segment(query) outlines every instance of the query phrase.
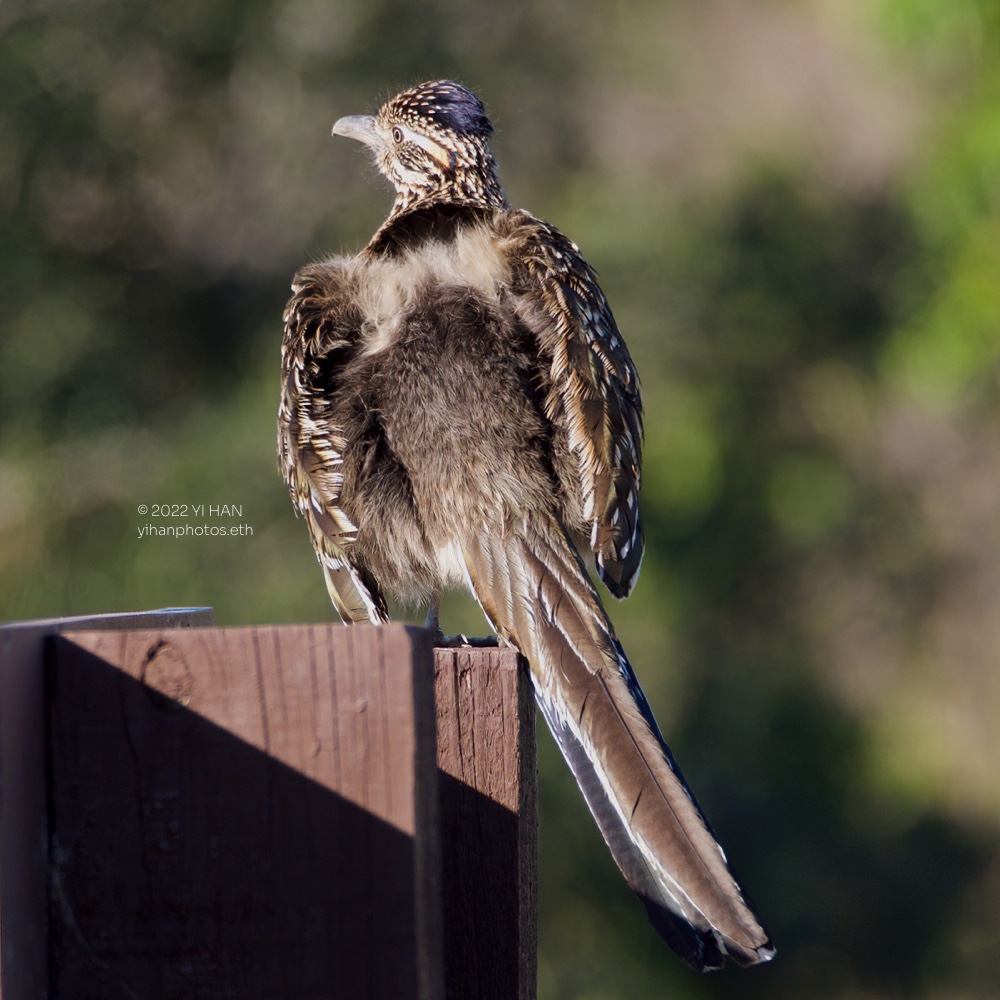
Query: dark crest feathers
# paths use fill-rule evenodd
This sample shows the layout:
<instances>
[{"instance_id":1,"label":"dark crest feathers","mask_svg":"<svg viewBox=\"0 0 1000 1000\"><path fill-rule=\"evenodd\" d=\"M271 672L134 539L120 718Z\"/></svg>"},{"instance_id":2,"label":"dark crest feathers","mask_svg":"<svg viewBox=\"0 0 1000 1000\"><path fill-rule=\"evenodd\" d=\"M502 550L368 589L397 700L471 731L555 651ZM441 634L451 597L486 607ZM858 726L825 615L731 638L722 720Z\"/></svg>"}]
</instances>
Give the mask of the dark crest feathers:
<instances>
[{"instance_id":1,"label":"dark crest feathers","mask_svg":"<svg viewBox=\"0 0 1000 1000\"><path fill-rule=\"evenodd\" d=\"M412 117L428 119L442 127L459 134L465 134L485 138L493 133L493 127L479 98L465 87L451 80L423 83L401 94L392 103L397 106L393 109L402 117Z\"/></svg>"}]
</instances>

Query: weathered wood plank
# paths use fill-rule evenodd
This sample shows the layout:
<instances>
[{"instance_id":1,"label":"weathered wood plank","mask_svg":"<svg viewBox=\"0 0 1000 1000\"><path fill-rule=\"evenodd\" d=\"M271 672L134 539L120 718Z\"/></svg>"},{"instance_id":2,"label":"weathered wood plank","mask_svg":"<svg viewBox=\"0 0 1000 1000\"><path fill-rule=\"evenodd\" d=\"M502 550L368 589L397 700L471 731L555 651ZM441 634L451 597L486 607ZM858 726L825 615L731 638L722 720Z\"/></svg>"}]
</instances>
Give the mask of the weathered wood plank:
<instances>
[{"instance_id":1,"label":"weathered wood plank","mask_svg":"<svg viewBox=\"0 0 1000 1000\"><path fill-rule=\"evenodd\" d=\"M536 986L537 799L534 702L528 677L513 649L435 649L436 698L438 730L438 763L441 770L441 825L446 997L451 1000L475 997L479 1000L535 1000Z\"/></svg>"},{"instance_id":2,"label":"weathered wood plank","mask_svg":"<svg viewBox=\"0 0 1000 1000\"><path fill-rule=\"evenodd\" d=\"M79 629L177 628L212 624L213 614L211 607L97 615L0 624L0 838L0 996L5 1000L48 1000L48 940L46 790L44 675L44 651L46 637Z\"/></svg>"},{"instance_id":3,"label":"weathered wood plank","mask_svg":"<svg viewBox=\"0 0 1000 1000\"><path fill-rule=\"evenodd\" d=\"M438 998L441 993L437 827L427 820L436 810L432 665L425 634L396 625L382 628L292 627L80 635L61 640L51 683L52 780L51 807L55 916L51 931L59 997L257 998Z\"/></svg>"}]
</instances>

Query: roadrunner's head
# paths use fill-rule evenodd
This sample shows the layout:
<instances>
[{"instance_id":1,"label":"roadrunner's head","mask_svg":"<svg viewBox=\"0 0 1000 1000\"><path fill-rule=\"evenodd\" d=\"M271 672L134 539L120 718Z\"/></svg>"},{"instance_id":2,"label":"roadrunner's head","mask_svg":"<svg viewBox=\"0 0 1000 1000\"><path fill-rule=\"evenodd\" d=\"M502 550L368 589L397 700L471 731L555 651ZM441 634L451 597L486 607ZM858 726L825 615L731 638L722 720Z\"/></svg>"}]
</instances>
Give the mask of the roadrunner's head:
<instances>
[{"instance_id":1,"label":"roadrunner's head","mask_svg":"<svg viewBox=\"0 0 1000 1000\"><path fill-rule=\"evenodd\" d=\"M371 149L380 172L392 182L396 190L395 214L432 204L451 203L500 208L506 205L488 142L493 129L480 99L466 88L452 81L436 81L421 84L399 94L384 104L374 116L359 115L342 118L333 125L333 133L359 140Z\"/></svg>"}]
</instances>

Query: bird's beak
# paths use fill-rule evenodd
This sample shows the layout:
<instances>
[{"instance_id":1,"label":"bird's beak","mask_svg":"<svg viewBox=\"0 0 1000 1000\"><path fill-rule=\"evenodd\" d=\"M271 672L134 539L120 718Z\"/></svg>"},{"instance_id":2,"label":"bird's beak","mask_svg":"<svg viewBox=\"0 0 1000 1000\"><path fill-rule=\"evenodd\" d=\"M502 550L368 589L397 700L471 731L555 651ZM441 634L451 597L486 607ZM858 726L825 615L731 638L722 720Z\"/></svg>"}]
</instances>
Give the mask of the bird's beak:
<instances>
[{"instance_id":1,"label":"bird's beak","mask_svg":"<svg viewBox=\"0 0 1000 1000\"><path fill-rule=\"evenodd\" d=\"M374 117L362 115L355 115L339 119L332 128L332 135L339 135L354 139L373 147L381 143L382 139L376 125Z\"/></svg>"}]
</instances>

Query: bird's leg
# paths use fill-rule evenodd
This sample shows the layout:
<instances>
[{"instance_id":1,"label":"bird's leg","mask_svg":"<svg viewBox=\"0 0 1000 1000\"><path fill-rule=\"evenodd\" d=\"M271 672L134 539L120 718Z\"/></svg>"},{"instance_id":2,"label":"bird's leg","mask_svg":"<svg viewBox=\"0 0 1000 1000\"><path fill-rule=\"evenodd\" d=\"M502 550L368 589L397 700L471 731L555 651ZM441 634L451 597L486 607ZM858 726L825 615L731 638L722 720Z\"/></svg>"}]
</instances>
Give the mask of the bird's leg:
<instances>
[{"instance_id":1,"label":"bird's leg","mask_svg":"<svg viewBox=\"0 0 1000 1000\"><path fill-rule=\"evenodd\" d=\"M481 638L470 638L461 633L453 636L446 636L440 628L440 608L441 590L436 588L432 595L425 620L424 627L434 632L434 645L438 647L446 647L450 648L467 646L476 647L491 647L500 645L497 637L493 636Z\"/></svg>"},{"instance_id":2,"label":"bird's leg","mask_svg":"<svg viewBox=\"0 0 1000 1000\"><path fill-rule=\"evenodd\" d=\"M440 627L440 610L441 592L439 588L435 588L432 594L424 624L424 628L433 631L435 638L435 645L442 645L444 637Z\"/></svg>"}]
</instances>

